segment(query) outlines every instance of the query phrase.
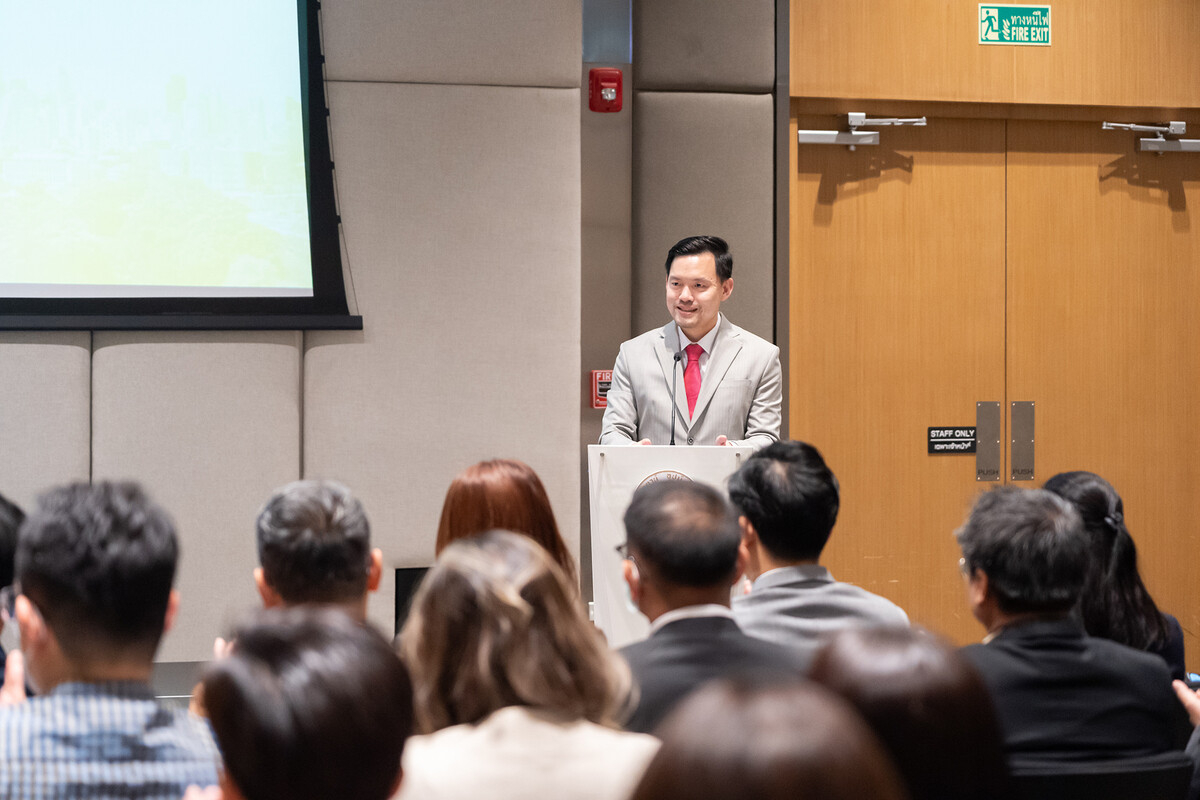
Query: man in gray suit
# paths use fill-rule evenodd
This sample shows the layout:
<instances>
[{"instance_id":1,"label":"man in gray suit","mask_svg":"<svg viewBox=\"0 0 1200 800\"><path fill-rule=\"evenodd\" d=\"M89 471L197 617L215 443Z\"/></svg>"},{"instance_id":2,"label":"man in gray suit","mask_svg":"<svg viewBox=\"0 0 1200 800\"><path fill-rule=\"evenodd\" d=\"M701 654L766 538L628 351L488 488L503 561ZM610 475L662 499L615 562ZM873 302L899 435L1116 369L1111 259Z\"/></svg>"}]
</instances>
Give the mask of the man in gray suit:
<instances>
[{"instance_id":1,"label":"man in gray suit","mask_svg":"<svg viewBox=\"0 0 1200 800\"><path fill-rule=\"evenodd\" d=\"M853 625L908 626L907 614L892 602L851 584L838 582L817 562L836 522L840 502L838 482L815 447L800 441L780 441L755 454L729 480L729 496L739 511L743 542L749 554L745 574L754 582L750 594L734 599L734 617L746 633L793 648L806 666L827 634Z\"/></svg>"},{"instance_id":2,"label":"man in gray suit","mask_svg":"<svg viewBox=\"0 0 1200 800\"><path fill-rule=\"evenodd\" d=\"M684 238L670 249L666 262L666 301L672 322L624 343L615 362L600 439L600 444L663 444L764 446L778 440L781 419L782 381L778 347L730 323L720 312L720 305L733 293L732 258L726 241L713 235Z\"/></svg>"}]
</instances>

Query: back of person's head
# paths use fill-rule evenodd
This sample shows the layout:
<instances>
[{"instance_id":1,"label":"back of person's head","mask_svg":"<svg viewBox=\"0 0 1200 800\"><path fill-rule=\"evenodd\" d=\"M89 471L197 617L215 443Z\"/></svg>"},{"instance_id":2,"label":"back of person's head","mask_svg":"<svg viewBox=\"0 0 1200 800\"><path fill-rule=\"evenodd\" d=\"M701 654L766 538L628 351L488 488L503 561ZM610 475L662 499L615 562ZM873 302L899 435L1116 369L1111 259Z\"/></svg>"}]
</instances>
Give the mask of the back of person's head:
<instances>
[{"instance_id":1,"label":"back of person's head","mask_svg":"<svg viewBox=\"0 0 1200 800\"><path fill-rule=\"evenodd\" d=\"M39 497L36 508L23 522L17 546L15 575L23 594L32 602L56 638L65 657L78 663L130 658L151 660L163 633L178 556L176 534L169 516L134 483L100 482L93 485L77 483L50 490Z\"/></svg>"},{"instance_id":2,"label":"back of person's head","mask_svg":"<svg viewBox=\"0 0 1200 800\"><path fill-rule=\"evenodd\" d=\"M628 548L641 573L650 572L656 583L693 588L728 587L736 577L740 542L740 532L734 512L717 490L701 482L666 480L638 487L624 516Z\"/></svg>"},{"instance_id":3,"label":"back of person's head","mask_svg":"<svg viewBox=\"0 0 1200 800\"><path fill-rule=\"evenodd\" d=\"M226 775L246 800L300 800L344 797L359 800L384 800L393 794L400 776L402 750L413 728L412 687L404 665L381 634L334 609L296 608L267 610L239 630L230 655L211 664L202 681L206 709L223 756Z\"/></svg>"},{"instance_id":4,"label":"back of person's head","mask_svg":"<svg viewBox=\"0 0 1200 800\"><path fill-rule=\"evenodd\" d=\"M809 677L847 700L879 737L907 785L912 800L998 800L1009 797L1008 775L1001 735L989 693L980 676L958 651L928 632L910 628L856 628L838 632L815 656Z\"/></svg>"},{"instance_id":5,"label":"back of person's head","mask_svg":"<svg viewBox=\"0 0 1200 800\"><path fill-rule=\"evenodd\" d=\"M1006 614L1056 614L1069 612L1079 598L1089 566L1090 552L1080 517L1070 504L1048 491L1002 487L981 495L974 505L965 523L956 533L968 576L978 570L987 575L989 592L995 597L998 609Z\"/></svg>"},{"instance_id":6,"label":"back of person's head","mask_svg":"<svg viewBox=\"0 0 1200 800\"><path fill-rule=\"evenodd\" d=\"M837 519L840 503L839 484L817 449L801 441L779 441L753 454L729 480L729 499L753 526L761 544L775 559L787 562L814 560L819 557L829 538Z\"/></svg>"},{"instance_id":7,"label":"back of person's head","mask_svg":"<svg viewBox=\"0 0 1200 800\"><path fill-rule=\"evenodd\" d=\"M13 584L14 576L14 561L19 528L25 517L24 512L16 505L0 494L0 588Z\"/></svg>"},{"instance_id":8,"label":"back of person's head","mask_svg":"<svg viewBox=\"0 0 1200 800\"><path fill-rule=\"evenodd\" d=\"M505 531L492 531L448 545L425 577L414 597L412 608L400 636L401 653L414 678L417 723L424 733L461 723L476 723L502 707L527 706L606 724L615 720L628 696L630 677L624 662L610 653L593 625L586 619L576 591L547 552L527 537Z\"/></svg>"},{"instance_id":9,"label":"back of person's head","mask_svg":"<svg viewBox=\"0 0 1200 800\"><path fill-rule=\"evenodd\" d=\"M1123 501L1112 485L1100 476L1086 471L1058 473L1047 481L1044 488L1071 503L1080 515L1087 535L1092 555L1079 606L1080 615L1088 634L1113 640L1138 649L1154 648L1167 640L1168 632L1166 621L1145 586L1138 570L1136 547L1125 522Z\"/></svg>"},{"instance_id":10,"label":"back of person's head","mask_svg":"<svg viewBox=\"0 0 1200 800\"><path fill-rule=\"evenodd\" d=\"M558 528L546 490L536 473L524 462L508 459L497 459L478 463L464 470L453 480L446 494L439 523L435 552L439 555L452 542L491 530L506 530L528 536L550 553L572 583L576 583L576 567Z\"/></svg>"},{"instance_id":11,"label":"back of person's head","mask_svg":"<svg viewBox=\"0 0 1200 800\"><path fill-rule=\"evenodd\" d=\"M707 235L700 235L686 237L680 240L669 249L665 265L667 274L670 274L672 264L677 257L684 256L699 255L705 253L713 255L716 267L716 273L719 281L723 283L732 277L733 263L733 258L727 242L720 237Z\"/></svg>"},{"instance_id":12,"label":"back of person's head","mask_svg":"<svg viewBox=\"0 0 1200 800\"><path fill-rule=\"evenodd\" d=\"M304 480L291 483L276 491L260 511L256 524L258 554L263 579L286 605L310 603L347 603L360 600L366 595L371 564L370 527L362 505L345 486L332 481Z\"/></svg>"},{"instance_id":13,"label":"back of person's head","mask_svg":"<svg viewBox=\"0 0 1200 800\"><path fill-rule=\"evenodd\" d=\"M902 784L878 740L845 702L817 686L801 684L762 686L720 681L701 689L683 702L655 733L664 741L632 796L632 800L794 800L899 800L905 797Z\"/></svg>"}]
</instances>

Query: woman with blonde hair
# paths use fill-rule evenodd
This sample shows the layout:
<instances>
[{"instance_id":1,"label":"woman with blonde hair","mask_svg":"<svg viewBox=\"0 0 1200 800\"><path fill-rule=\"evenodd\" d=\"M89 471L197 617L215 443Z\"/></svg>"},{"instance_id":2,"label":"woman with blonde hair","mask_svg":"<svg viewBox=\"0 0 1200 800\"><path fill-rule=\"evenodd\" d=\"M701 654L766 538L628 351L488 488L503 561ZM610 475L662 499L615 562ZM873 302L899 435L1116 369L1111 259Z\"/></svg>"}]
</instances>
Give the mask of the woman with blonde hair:
<instances>
[{"instance_id":1,"label":"woman with blonde hair","mask_svg":"<svg viewBox=\"0 0 1200 800\"><path fill-rule=\"evenodd\" d=\"M585 616L562 570L543 549L527 537L504 531L492 531L448 545L421 584L400 638L400 652L413 677L415 714L420 735L411 740L405 752L401 800L487 797L498 800L545 796L575 800L614 800L626 798L659 745L652 737L618 731L614 726L626 708L631 681L628 669L607 647Z\"/></svg>"},{"instance_id":2,"label":"woman with blonde hair","mask_svg":"<svg viewBox=\"0 0 1200 800\"><path fill-rule=\"evenodd\" d=\"M547 493L537 474L526 463L509 459L496 459L477 463L464 470L453 480L446 494L440 518L435 548L437 556L452 542L491 530L505 530L526 535L543 547L563 570L571 584L578 584L575 564L558 529Z\"/></svg>"}]
</instances>

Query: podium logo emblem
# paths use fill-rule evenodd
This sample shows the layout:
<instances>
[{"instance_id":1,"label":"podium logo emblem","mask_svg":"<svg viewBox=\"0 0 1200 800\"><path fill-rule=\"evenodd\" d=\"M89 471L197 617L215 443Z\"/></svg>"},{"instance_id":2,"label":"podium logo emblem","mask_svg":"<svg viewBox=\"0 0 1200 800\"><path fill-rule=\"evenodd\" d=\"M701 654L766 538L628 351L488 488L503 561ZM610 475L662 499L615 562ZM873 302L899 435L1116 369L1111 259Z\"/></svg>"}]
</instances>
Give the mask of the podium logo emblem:
<instances>
[{"instance_id":1,"label":"podium logo emblem","mask_svg":"<svg viewBox=\"0 0 1200 800\"><path fill-rule=\"evenodd\" d=\"M637 488L663 481L693 481L690 477L683 473L672 470L662 470L651 474L641 481Z\"/></svg>"}]
</instances>

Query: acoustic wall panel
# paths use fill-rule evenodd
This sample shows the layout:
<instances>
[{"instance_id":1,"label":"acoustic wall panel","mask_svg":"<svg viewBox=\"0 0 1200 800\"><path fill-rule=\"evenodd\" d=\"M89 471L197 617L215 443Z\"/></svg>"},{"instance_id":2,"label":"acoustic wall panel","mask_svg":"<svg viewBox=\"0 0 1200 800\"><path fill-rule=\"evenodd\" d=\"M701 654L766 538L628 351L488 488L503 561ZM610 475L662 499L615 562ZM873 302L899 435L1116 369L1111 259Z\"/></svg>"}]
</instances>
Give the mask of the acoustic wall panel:
<instances>
[{"instance_id":1,"label":"acoustic wall panel","mask_svg":"<svg viewBox=\"0 0 1200 800\"><path fill-rule=\"evenodd\" d=\"M176 584L183 598L175 629L168 635L158 654L159 661L196 661L210 658L213 636L222 635L246 611L259 605L251 574L256 562L254 524L257 512L274 488L300 477L300 332L94 333L93 480L130 478L138 480L174 517L181 543L181 562Z\"/></svg>"},{"instance_id":2,"label":"acoustic wall panel","mask_svg":"<svg viewBox=\"0 0 1200 800\"><path fill-rule=\"evenodd\" d=\"M479 2L475 0L341 0L323 5L323 34L329 80L447 84L561 87L578 87L582 48L582 0L506 0L502 2Z\"/></svg>"},{"instance_id":3,"label":"acoustic wall panel","mask_svg":"<svg viewBox=\"0 0 1200 800\"><path fill-rule=\"evenodd\" d=\"M773 339L773 215L774 211L773 102L770 95L663 92L637 92L634 121L633 210L634 324L638 332L661 326L669 319L665 306L665 256L671 245L688 234L715 234L728 240L733 255L735 290L722 309L733 322L769 340Z\"/></svg>"},{"instance_id":4,"label":"acoustic wall panel","mask_svg":"<svg viewBox=\"0 0 1200 800\"><path fill-rule=\"evenodd\" d=\"M0 332L0 374L5 376L0 387L0 493L29 511L37 494L50 486L73 481L88 481L89 475L90 439L90 334L86 332Z\"/></svg>"},{"instance_id":5,"label":"acoustic wall panel","mask_svg":"<svg viewBox=\"0 0 1200 800\"><path fill-rule=\"evenodd\" d=\"M456 472L482 458L511 457L527 461L544 479L565 537L575 550L579 519L580 190L578 90L335 83L330 88L344 230L363 332L311 332L305 336L305 475L339 478L362 498L388 567L426 566L432 561L437 522L445 490ZM390 582L371 608L381 625L390 621Z\"/></svg>"},{"instance_id":6,"label":"acoustic wall panel","mask_svg":"<svg viewBox=\"0 0 1200 800\"><path fill-rule=\"evenodd\" d=\"M644 90L677 90L762 93L772 91L775 80L775 0L640 0L633 3L634 60L638 71L638 88Z\"/></svg>"}]
</instances>

